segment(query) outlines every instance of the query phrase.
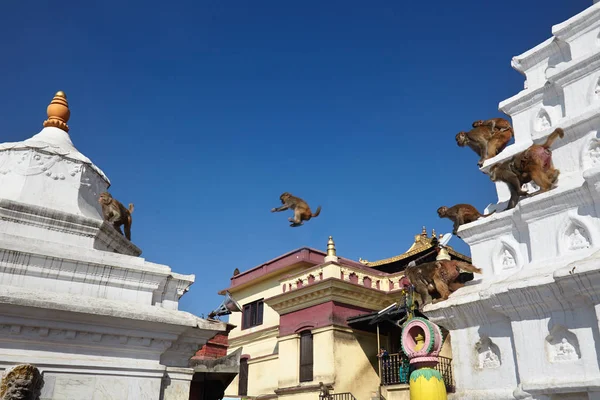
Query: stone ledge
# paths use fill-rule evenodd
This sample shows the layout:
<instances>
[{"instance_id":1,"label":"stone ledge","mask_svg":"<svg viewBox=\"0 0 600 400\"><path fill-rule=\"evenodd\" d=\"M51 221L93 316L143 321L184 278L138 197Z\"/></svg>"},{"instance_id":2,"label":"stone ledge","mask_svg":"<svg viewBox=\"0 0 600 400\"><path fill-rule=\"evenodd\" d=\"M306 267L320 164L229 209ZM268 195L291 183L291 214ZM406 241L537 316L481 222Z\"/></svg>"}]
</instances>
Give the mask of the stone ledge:
<instances>
[{"instance_id":1,"label":"stone ledge","mask_svg":"<svg viewBox=\"0 0 600 400\"><path fill-rule=\"evenodd\" d=\"M111 251L132 256L139 256L143 251L117 232L112 226L101 220L77 215L38 206L26 204L11 200L0 198L0 220L27 225L42 229L91 238L96 238L99 242L103 244Z\"/></svg>"}]
</instances>

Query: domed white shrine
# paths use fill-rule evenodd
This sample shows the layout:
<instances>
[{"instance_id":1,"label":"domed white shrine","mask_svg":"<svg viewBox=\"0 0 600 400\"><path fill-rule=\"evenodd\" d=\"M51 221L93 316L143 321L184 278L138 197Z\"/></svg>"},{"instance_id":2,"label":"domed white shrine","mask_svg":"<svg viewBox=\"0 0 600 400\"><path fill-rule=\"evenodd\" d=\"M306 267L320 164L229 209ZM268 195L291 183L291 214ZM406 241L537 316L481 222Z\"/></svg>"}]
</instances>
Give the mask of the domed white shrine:
<instances>
[{"instance_id":1,"label":"domed white shrine","mask_svg":"<svg viewBox=\"0 0 600 400\"><path fill-rule=\"evenodd\" d=\"M58 91L47 110L48 118L39 134L21 142L0 144L0 371L17 364L32 363L42 371L45 383L41 398L78 400L101 399L188 400L193 369L188 367L189 360L204 343L218 333L226 331L226 323L205 320L178 309L179 300L194 281L194 275L178 275L167 266L151 263L138 256L142 251L103 220L98 197L111 185L105 174L74 147L69 135L68 121L70 114L65 94Z\"/></svg>"},{"instance_id":2,"label":"domed white shrine","mask_svg":"<svg viewBox=\"0 0 600 400\"><path fill-rule=\"evenodd\" d=\"M485 170L536 143L541 144L557 127L564 128L564 138L556 140L552 147L554 164L560 171L557 187L547 192L522 199L514 209L504 211L510 194L505 183L497 183L498 202L486 210L498 209L494 215L461 227L457 233L471 246L473 264L483 269L483 274L456 292L446 301L424 307L429 319L450 330L457 393L453 397L460 400L508 399L571 400L600 399L600 38L600 4L596 4L564 22L552 27L553 37L512 60L512 67L526 76L525 90L500 104L500 110L511 116L515 133L515 143L483 165ZM539 189L529 185L530 194Z\"/></svg>"}]
</instances>

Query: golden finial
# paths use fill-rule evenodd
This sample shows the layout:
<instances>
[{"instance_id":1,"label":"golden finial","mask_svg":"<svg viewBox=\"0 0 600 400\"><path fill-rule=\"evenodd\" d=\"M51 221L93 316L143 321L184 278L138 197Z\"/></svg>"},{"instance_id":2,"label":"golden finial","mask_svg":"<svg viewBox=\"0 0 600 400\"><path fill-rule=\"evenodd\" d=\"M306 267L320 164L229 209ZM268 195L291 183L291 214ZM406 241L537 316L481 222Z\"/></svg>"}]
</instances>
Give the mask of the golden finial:
<instances>
[{"instance_id":1,"label":"golden finial","mask_svg":"<svg viewBox=\"0 0 600 400\"><path fill-rule=\"evenodd\" d=\"M329 238L327 246L327 256L336 256L336 253L335 244L332 238L332 236L329 236Z\"/></svg>"},{"instance_id":2,"label":"golden finial","mask_svg":"<svg viewBox=\"0 0 600 400\"><path fill-rule=\"evenodd\" d=\"M48 118L43 124L44 127L55 127L63 130L66 132L70 131L67 123L70 117L70 111L68 105L66 94L62 91L58 91L47 108L47 114Z\"/></svg>"},{"instance_id":3,"label":"golden finial","mask_svg":"<svg viewBox=\"0 0 600 400\"><path fill-rule=\"evenodd\" d=\"M436 238L436 233L435 229L432 229L432 238Z\"/></svg>"},{"instance_id":4,"label":"golden finial","mask_svg":"<svg viewBox=\"0 0 600 400\"><path fill-rule=\"evenodd\" d=\"M335 244L331 235L329 238L327 246L327 254L325 258L324 257L324 262L338 262L338 258L336 255L336 251Z\"/></svg>"},{"instance_id":5,"label":"golden finial","mask_svg":"<svg viewBox=\"0 0 600 400\"><path fill-rule=\"evenodd\" d=\"M423 226L421 234L422 236L427 237L427 233L426 228L427 227Z\"/></svg>"}]
</instances>

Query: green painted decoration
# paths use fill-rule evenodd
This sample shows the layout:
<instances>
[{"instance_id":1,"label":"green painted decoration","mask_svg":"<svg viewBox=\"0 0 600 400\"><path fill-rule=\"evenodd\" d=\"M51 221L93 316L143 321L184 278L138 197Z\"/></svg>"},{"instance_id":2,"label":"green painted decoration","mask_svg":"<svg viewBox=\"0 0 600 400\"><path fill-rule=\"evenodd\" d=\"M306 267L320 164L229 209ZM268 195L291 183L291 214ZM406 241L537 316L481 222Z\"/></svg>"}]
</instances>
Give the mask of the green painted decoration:
<instances>
[{"instance_id":1,"label":"green painted decoration","mask_svg":"<svg viewBox=\"0 0 600 400\"><path fill-rule=\"evenodd\" d=\"M435 378L440 381L444 381L439 371L429 368L422 368L417 370L413 371L410 377L410 381L416 382L416 381L419 377L423 377L424 378L428 381L433 378Z\"/></svg>"}]
</instances>

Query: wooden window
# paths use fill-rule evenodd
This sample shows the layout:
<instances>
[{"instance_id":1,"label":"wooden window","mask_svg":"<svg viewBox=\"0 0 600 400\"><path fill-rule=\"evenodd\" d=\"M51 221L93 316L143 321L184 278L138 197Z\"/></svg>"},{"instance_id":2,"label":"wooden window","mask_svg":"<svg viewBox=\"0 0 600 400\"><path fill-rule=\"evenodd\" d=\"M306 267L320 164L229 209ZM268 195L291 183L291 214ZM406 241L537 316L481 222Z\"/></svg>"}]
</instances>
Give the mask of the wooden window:
<instances>
[{"instance_id":1,"label":"wooden window","mask_svg":"<svg viewBox=\"0 0 600 400\"><path fill-rule=\"evenodd\" d=\"M263 300L261 299L243 306L242 325L242 330L263 324L263 309L264 307Z\"/></svg>"},{"instance_id":2,"label":"wooden window","mask_svg":"<svg viewBox=\"0 0 600 400\"><path fill-rule=\"evenodd\" d=\"M300 336L300 382L309 382L313 380L313 334L309 331L303 331Z\"/></svg>"},{"instance_id":3,"label":"wooden window","mask_svg":"<svg viewBox=\"0 0 600 400\"><path fill-rule=\"evenodd\" d=\"M238 378L239 378L238 387L238 396L247 396L248 380L248 359L243 357L240 361L240 368Z\"/></svg>"}]
</instances>

